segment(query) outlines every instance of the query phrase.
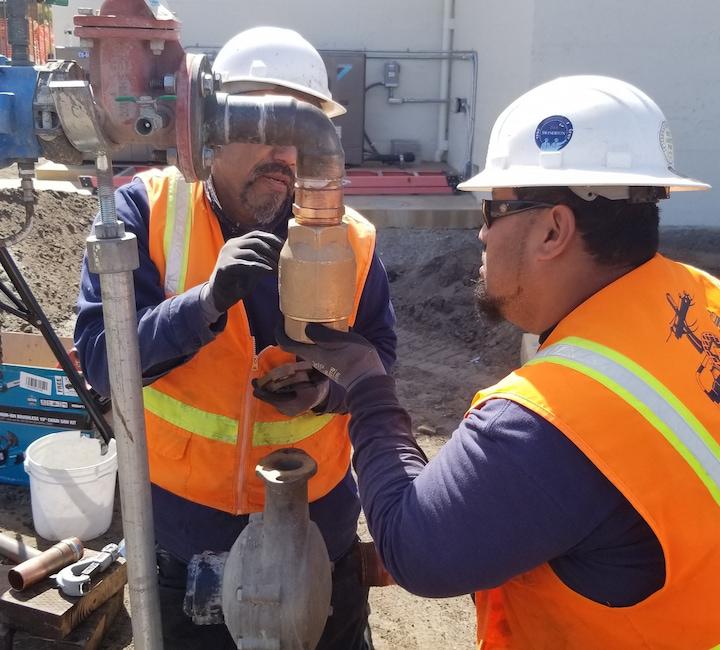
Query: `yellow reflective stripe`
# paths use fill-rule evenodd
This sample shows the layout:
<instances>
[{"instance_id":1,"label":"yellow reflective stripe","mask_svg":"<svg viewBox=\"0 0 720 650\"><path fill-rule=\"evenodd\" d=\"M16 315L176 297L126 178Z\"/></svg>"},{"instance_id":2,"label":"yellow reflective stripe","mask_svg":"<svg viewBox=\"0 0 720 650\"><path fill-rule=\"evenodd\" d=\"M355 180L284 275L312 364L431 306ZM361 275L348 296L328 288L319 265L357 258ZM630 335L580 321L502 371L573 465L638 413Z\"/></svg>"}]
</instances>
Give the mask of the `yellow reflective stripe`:
<instances>
[{"instance_id":1,"label":"yellow reflective stripe","mask_svg":"<svg viewBox=\"0 0 720 650\"><path fill-rule=\"evenodd\" d=\"M334 416L330 414L317 415L313 414L304 414L288 420L269 422L256 422L253 427L253 437L252 442L253 446L292 444L300 441L313 435L328 424Z\"/></svg>"},{"instance_id":2,"label":"yellow reflective stripe","mask_svg":"<svg viewBox=\"0 0 720 650\"><path fill-rule=\"evenodd\" d=\"M171 242L174 229L176 192L177 175L172 175L169 180L167 202L165 225L163 236L163 250L166 261L170 253Z\"/></svg>"},{"instance_id":3,"label":"yellow reflective stripe","mask_svg":"<svg viewBox=\"0 0 720 650\"><path fill-rule=\"evenodd\" d=\"M720 506L720 446L699 421L669 389L643 368L627 357L616 351L591 341L575 337L568 337L548 347L524 365L530 366L545 362L555 363L575 370L593 379L617 395L641 414L667 441L684 459L709 491L716 503Z\"/></svg>"},{"instance_id":4,"label":"yellow reflective stripe","mask_svg":"<svg viewBox=\"0 0 720 650\"><path fill-rule=\"evenodd\" d=\"M206 438L222 442L234 444L237 439L239 421L220 415L211 413L188 405L165 394L151 386L143 388L144 405L146 409L158 417L177 427Z\"/></svg>"},{"instance_id":5,"label":"yellow reflective stripe","mask_svg":"<svg viewBox=\"0 0 720 650\"><path fill-rule=\"evenodd\" d=\"M669 389L650 373L631 359L612 349L592 341L576 337L568 337L562 341L572 345L577 345L606 356L627 369L638 377L663 397L670 406L681 416L684 421L702 441L715 457L720 461L720 445L697 418Z\"/></svg>"},{"instance_id":6,"label":"yellow reflective stripe","mask_svg":"<svg viewBox=\"0 0 720 650\"><path fill-rule=\"evenodd\" d=\"M186 213L184 221L184 237L182 257L180 272L178 282L178 288L177 293L181 293L185 291L186 278L189 261L190 240L192 229L192 200L191 202L192 185L187 185L187 198Z\"/></svg>"},{"instance_id":7,"label":"yellow reflective stripe","mask_svg":"<svg viewBox=\"0 0 720 650\"><path fill-rule=\"evenodd\" d=\"M176 295L184 290L189 256L190 230L188 226L189 216L192 209L190 198L192 191L192 184L187 183L177 171L170 179L168 189L167 210L165 228L163 235L163 244L165 256L165 295Z\"/></svg>"}]
</instances>

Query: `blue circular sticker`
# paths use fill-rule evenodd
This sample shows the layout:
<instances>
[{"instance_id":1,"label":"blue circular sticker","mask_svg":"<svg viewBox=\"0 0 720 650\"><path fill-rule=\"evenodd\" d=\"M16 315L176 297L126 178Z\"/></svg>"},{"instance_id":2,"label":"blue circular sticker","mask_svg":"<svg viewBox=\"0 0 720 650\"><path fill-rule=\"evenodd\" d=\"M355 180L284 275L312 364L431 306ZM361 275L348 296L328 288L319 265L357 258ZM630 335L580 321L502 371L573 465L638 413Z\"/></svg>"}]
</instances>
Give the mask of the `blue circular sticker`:
<instances>
[{"instance_id":1,"label":"blue circular sticker","mask_svg":"<svg viewBox=\"0 0 720 650\"><path fill-rule=\"evenodd\" d=\"M572 138L573 130L573 126L570 120L563 116L556 115L545 118L541 121L537 127L535 133L535 141L540 150L545 151L558 151L565 147Z\"/></svg>"}]
</instances>

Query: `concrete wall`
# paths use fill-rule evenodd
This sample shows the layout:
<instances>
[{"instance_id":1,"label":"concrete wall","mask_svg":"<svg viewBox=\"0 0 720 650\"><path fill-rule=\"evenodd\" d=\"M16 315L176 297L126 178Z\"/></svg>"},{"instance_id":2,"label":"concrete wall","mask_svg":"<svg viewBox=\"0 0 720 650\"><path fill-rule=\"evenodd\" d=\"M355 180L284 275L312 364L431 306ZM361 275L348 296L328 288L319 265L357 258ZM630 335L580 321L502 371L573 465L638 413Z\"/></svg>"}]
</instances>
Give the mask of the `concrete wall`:
<instances>
[{"instance_id":1,"label":"concrete wall","mask_svg":"<svg viewBox=\"0 0 720 650\"><path fill-rule=\"evenodd\" d=\"M636 85L652 96L666 114L674 137L676 168L683 173L709 182L718 189L710 192L678 193L663 204L663 223L678 225L720 225L719 191L720 187L720 50L720 4L715 0L690 0L682 4L673 0L609 0L568 3L562 0L457 0L458 32L456 47L477 49L480 55L478 114L475 143L476 160L482 165L491 127L497 114L524 90L558 76L583 73L602 74L618 77ZM451 163L462 159L455 131L451 148Z\"/></svg>"},{"instance_id":2,"label":"concrete wall","mask_svg":"<svg viewBox=\"0 0 720 650\"><path fill-rule=\"evenodd\" d=\"M479 52L477 118L474 127L474 164L483 166L489 133L496 116L508 103L533 86L563 74L592 73L612 75L636 84L656 100L666 114L674 136L677 169L720 187L720 3L715 0L601 0L581 0L569 4L566 0L455 0L456 26L454 48ZM242 28L265 23L296 28L320 49L357 49L432 50L440 48L443 0L366 0L360 1L314 0L292 3L282 0L208 0L169 0L183 24L183 45L217 46ZM380 150L387 151L391 137L421 140L424 158L431 158L437 143L437 105L388 105L384 88L373 88L367 96L366 129ZM718 225L717 191L677 195L664 204L664 222L670 224ZM396 94L415 97L436 97L439 92L439 62L401 61L401 85ZM469 113L450 113L449 162L462 172L467 158ZM453 64L451 97L469 97L472 81L471 66L463 61ZM55 8L56 36L60 43L78 6L100 6L100 0L70 0L70 8ZM367 84L382 79L382 60L367 63Z\"/></svg>"}]
</instances>

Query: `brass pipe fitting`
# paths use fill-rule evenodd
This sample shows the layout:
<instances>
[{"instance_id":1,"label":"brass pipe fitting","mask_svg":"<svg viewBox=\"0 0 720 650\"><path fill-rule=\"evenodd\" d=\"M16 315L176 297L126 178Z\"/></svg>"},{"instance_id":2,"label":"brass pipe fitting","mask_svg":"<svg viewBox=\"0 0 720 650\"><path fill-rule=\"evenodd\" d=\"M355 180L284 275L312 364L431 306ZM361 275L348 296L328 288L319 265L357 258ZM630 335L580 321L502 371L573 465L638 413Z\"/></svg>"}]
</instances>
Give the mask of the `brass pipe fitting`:
<instances>
[{"instance_id":1,"label":"brass pipe fitting","mask_svg":"<svg viewBox=\"0 0 720 650\"><path fill-rule=\"evenodd\" d=\"M310 225L323 226L337 225L341 223L344 212L342 185L338 182L329 182L323 187L314 187L298 182L295 186L295 201L293 205L293 213L298 223Z\"/></svg>"},{"instance_id":2,"label":"brass pipe fitting","mask_svg":"<svg viewBox=\"0 0 720 650\"><path fill-rule=\"evenodd\" d=\"M307 221L301 222L293 218L289 223L287 240L281 251L279 268L280 308L285 317L284 324L287 335L296 341L311 342L305 334L305 325L310 322L319 322L330 328L347 331L354 303L356 264L354 254L348 239L348 226L345 222L334 225L309 225Z\"/></svg>"}]
</instances>

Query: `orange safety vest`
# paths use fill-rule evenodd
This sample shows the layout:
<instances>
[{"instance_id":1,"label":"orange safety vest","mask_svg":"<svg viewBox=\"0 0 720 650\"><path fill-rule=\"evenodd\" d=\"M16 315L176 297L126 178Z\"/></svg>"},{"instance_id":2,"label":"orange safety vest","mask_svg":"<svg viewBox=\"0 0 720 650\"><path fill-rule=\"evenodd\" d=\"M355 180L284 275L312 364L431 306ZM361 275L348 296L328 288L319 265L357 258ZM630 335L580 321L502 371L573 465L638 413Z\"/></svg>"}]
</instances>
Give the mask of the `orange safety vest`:
<instances>
[{"instance_id":1,"label":"orange safety vest","mask_svg":"<svg viewBox=\"0 0 720 650\"><path fill-rule=\"evenodd\" d=\"M663 548L667 580L661 589L636 605L612 608L589 600L567 587L546 564L515 577L494 590L476 593L479 649L597 650L648 648L707 650L720 645L720 282L704 272L658 256L593 295L561 321L541 347L538 355L494 386L475 395L472 408L478 408L492 398L509 399L533 411L562 431L628 499L654 532Z\"/></svg>"},{"instance_id":2,"label":"orange safety vest","mask_svg":"<svg viewBox=\"0 0 720 650\"><path fill-rule=\"evenodd\" d=\"M350 443L347 433L348 415L306 413L290 418L253 396L251 380L296 358L274 345L257 352L242 301L229 310L226 328L212 342L202 347L194 357L143 389L151 482L185 499L234 514L262 511L264 501L264 486L254 471L259 460L274 450L288 446L302 449L316 460L319 469L309 482L309 500L314 501L329 493L345 476L350 462ZM150 207L149 245L151 258L158 269L167 297L177 294L209 280L219 252L225 242L218 220L205 196L202 182L187 184L174 167L140 174L147 191ZM375 228L360 215L346 208L349 237L356 259L356 287L351 325L355 319L359 302L372 260L375 240Z\"/></svg>"}]
</instances>

